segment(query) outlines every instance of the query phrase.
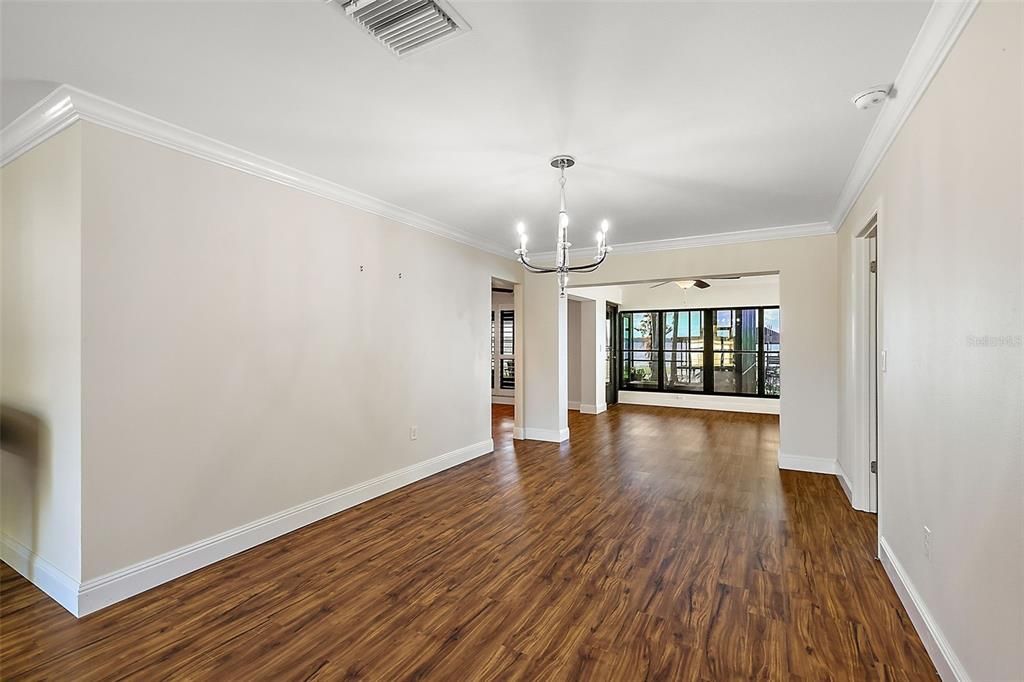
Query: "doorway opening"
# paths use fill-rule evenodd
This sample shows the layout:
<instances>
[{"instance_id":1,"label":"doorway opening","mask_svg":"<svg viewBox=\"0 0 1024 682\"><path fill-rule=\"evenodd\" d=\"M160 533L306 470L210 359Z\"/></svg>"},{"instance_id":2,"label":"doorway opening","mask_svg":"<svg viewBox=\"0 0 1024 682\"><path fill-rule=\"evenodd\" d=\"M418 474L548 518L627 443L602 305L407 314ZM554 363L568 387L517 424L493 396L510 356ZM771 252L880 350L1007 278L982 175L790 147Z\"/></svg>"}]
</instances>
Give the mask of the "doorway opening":
<instances>
[{"instance_id":1,"label":"doorway opening","mask_svg":"<svg viewBox=\"0 0 1024 682\"><path fill-rule=\"evenodd\" d=\"M606 405L610 407L618 403L618 396L619 384L617 340L619 336L619 305L607 301L606 306L604 347L605 353L605 397Z\"/></svg>"},{"instance_id":2,"label":"doorway opening","mask_svg":"<svg viewBox=\"0 0 1024 682\"><path fill-rule=\"evenodd\" d=\"M599 400L608 405L629 404L779 415L781 411L782 377L782 314L780 302L780 275L775 271L684 276L569 288L570 296L596 302L600 326L595 342L598 347L599 366L584 365L599 376Z\"/></svg>"},{"instance_id":3,"label":"doorway opening","mask_svg":"<svg viewBox=\"0 0 1024 682\"><path fill-rule=\"evenodd\" d=\"M521 321L517 313L518 285L492 276L491 280L490 341L490 395L492 426L492 436L495 441L495 447L510 446L515 433L517 414L517 400L521 400L521 369L517 363L521 342Z\"/></svg>"},{"instance_id":4,"label":"doorway opening","mask_svg":"<svg viewBox=\"0 0 1024 682\"><path fill-rule=\"evenodd\" d=\"M618 401L615 355L615 335L618 323L619 290L614 287L579 287L571 289L567 297L566 321L567 331L567 404L569 412L576 411L582 414L598 415L603 413Z\"/></svg>"},{"instance_id":5,"label":"doorway opening","mask_svg":"<svg viewBox=\"0 0 1024 682\"><path fill-rule=\"evenodd\" d=\"M574 294L567 297L567 403L569 411L578 411L585 414L599 414L618 402L618 389L616 337L619 321L618 304L605 299L594 299Z\"/></svg>"},{"instance_id":6,"label":"doorway opening","mask_svg":"<svg viewBox=\"0 0 1024 682\"><path fill-rule=\"evenodd\" d=\"M491 295L491 374L490 381L492 404L514 405L516 385L515 368L515 315L513 290L492 286Z\"/></svg>"}]
</instances>

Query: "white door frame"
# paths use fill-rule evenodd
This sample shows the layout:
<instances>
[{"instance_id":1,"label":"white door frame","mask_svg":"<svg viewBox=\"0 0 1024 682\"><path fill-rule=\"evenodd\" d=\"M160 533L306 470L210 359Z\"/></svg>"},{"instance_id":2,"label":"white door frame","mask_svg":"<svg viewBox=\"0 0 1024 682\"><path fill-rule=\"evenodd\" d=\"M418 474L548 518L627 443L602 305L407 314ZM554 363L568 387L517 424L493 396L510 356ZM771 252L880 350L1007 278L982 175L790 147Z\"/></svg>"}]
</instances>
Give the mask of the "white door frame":
<instances>
[{"instance_id":1,"label":"white door frame","mask_svg":"<svg viewBox=\"0 0 1024 682\"><path fill-rule=\"evenodd\" d=\"M869 263L874 262L875 267L874 271L869 267L868 279L869 283L868 305L869 317L867 326L868 340L866 347L868 354L867 374L868 388L868 401L867 424L868 428L867 459L869 470L867 477L867 512L877 512L877 472L869 471L873 461L877 468L878 445L880 441L880 435L878 429L880 411L878 398L880 393L880 373L879 368L880 354L878 326L880 318L878 314L878 279L877 268L879 267L877 229L877 225L864 238L868 245Z\"/></svg>"},{"instance_id":2,"label":"white door frame","mask_svg":"<svg viewBox=\"0 0 1024 682\"><path fill-rule=\"evenodd\" d=\"M513 439L525 439L524 423L525 369L525 359L524 347L525 343L524 294L522 283L516 283L513 287L515 344L514 345L515 390L514 401L514 418Z\"/></svg>"},{"instance_id":3,"label":"white door frame","mask_svg":"<svg viewBox=\"0 0 1024 682\"><path fill-rule=\"evenodd\" d=\"M851 484L853 496L853 505L857 510L879 512L884 465L882 429L884 384L883 379L884 353L882 276L884 223L883 203L879 201L861 231L855 235L851 251L853 262L853 334L852 373L854 384L853 394L855 403L852 441L854 468ZM875 306L875 349L871 344L872 295L870 265L870 241L874 236L878 273L876 277ZM873 477L870 471L872 450L872 413L877 414L874 426L878 472L877 476L879 493L877 499L872 495ZM875 404L873 409L871 373L874 372ZM877 360L877 368L872 360L872 350Z\"/></svg>"}]
</instances>

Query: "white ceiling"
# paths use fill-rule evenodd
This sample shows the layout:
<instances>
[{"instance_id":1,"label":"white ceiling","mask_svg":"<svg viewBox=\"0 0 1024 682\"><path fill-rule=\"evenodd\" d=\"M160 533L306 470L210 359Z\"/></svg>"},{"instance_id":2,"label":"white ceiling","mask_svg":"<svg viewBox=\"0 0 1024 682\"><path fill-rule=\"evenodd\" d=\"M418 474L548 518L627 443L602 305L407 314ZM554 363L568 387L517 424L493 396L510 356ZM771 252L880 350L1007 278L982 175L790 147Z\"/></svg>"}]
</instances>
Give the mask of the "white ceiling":
<instances>
[{"instance_id":1,"label":"white ceiling","mask_svg":"<svg viewBox=\"0 0 1024 682\"><path fill-rule=\"evenodd\" d=\"M612 244L826 221L877 114L854 109L848 98L860 89L894 80L930 6L927 2L767 2L759 3L601 2L452 2L473 28L472 32L400 61L353 25L336 6L315 0L284 2L2 2L2 122L6 124L62 82L371 195L513 249L515 220L527 220L534 249L552 248L558 174L547 165L550 155L571 152L580 163L569 172L568 199L577 244L588 244L601 217L612 219Z\"/></svg>"}]
</instances>

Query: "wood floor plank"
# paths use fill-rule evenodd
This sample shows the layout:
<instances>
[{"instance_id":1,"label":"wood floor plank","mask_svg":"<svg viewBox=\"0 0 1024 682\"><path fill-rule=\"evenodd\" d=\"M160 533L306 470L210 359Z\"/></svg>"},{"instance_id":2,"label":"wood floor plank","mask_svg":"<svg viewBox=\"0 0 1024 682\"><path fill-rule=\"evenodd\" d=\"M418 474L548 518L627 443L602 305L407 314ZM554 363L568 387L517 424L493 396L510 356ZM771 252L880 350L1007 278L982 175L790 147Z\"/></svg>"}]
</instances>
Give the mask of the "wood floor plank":
<instances>
[{"instance_id":1,"label":"wood floor plank","mask_svg":"<svg viewBox=\"0 0 1024 682\"><path fill-rule=\"evenodd\" d=\"M874 554L875 518L852 510L834 477L777 470L778 417L623 405L597 416L570 412L571 441L564 445L511 440L512 407L494 405L495 452L287 535L77 621L4 564L0 568L0 679L156 679L719 680L936 680L936 672Z\"/></svg>"}]
</instances>

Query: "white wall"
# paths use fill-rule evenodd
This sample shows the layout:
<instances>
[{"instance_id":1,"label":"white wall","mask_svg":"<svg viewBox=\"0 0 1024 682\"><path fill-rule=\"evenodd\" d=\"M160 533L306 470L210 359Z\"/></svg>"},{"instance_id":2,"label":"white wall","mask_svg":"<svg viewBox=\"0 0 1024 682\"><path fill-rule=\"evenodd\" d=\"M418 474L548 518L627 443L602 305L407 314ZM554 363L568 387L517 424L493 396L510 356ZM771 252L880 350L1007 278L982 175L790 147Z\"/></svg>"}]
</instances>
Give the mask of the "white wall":
<instances>
[{"instance_id":1,"label":"white wall","mask_svg":"<svg viewBox=\"0 0 1024 682\"><path fill-rule=\"evenodd\" d=\"M821 236L644 253L613 252L601 268L593 274L577 275L573 281L579 286L622 285L635 282L684 277L700 278L721 274L779 272L779 301L785 338L781 352L782 394L780 401L780 463L786 467L834 472L836 466L837 354L837 327L835 262L836 236Z\"/></svg>"},{"instance_id":2,"label":"white wall","mask_svg":"<svg viewBox=\"0 0 1024 682\"><path fill-rule=\"evenodd\" d=\"M0 173L2 185L2 375L0 402L36 415L43 425L37 453L3 452L0 456L0 490L4 560L26 572L59 572L36 579L76 583L81 577L81 324L81 127L75 126L4 167Z\"/></svg>"},{"instance_id":3,"label":"white wall","mask_svg":"<svg viewBox=\"0 0 1024 682\"><path fill-rule=\"evenodd\" d=\"M931 640L933 634L944 640L966 680L1024 679L1024 355L1024 277L1024 131L1023 5L1019 3L982 3L841 227L837 262L840 284L842 358L839 444L843 467L851 471L867 464L854 446L858 441L855 327L856 293L853 285L858 233L880 204L879 293L881 343L887 352L887 369L880 381L880 533L926 611L934 633L922 632L935 657L939 650ZM924 553L923 526L932 529L931 559Z\"/></svg>"}]
</instances>

